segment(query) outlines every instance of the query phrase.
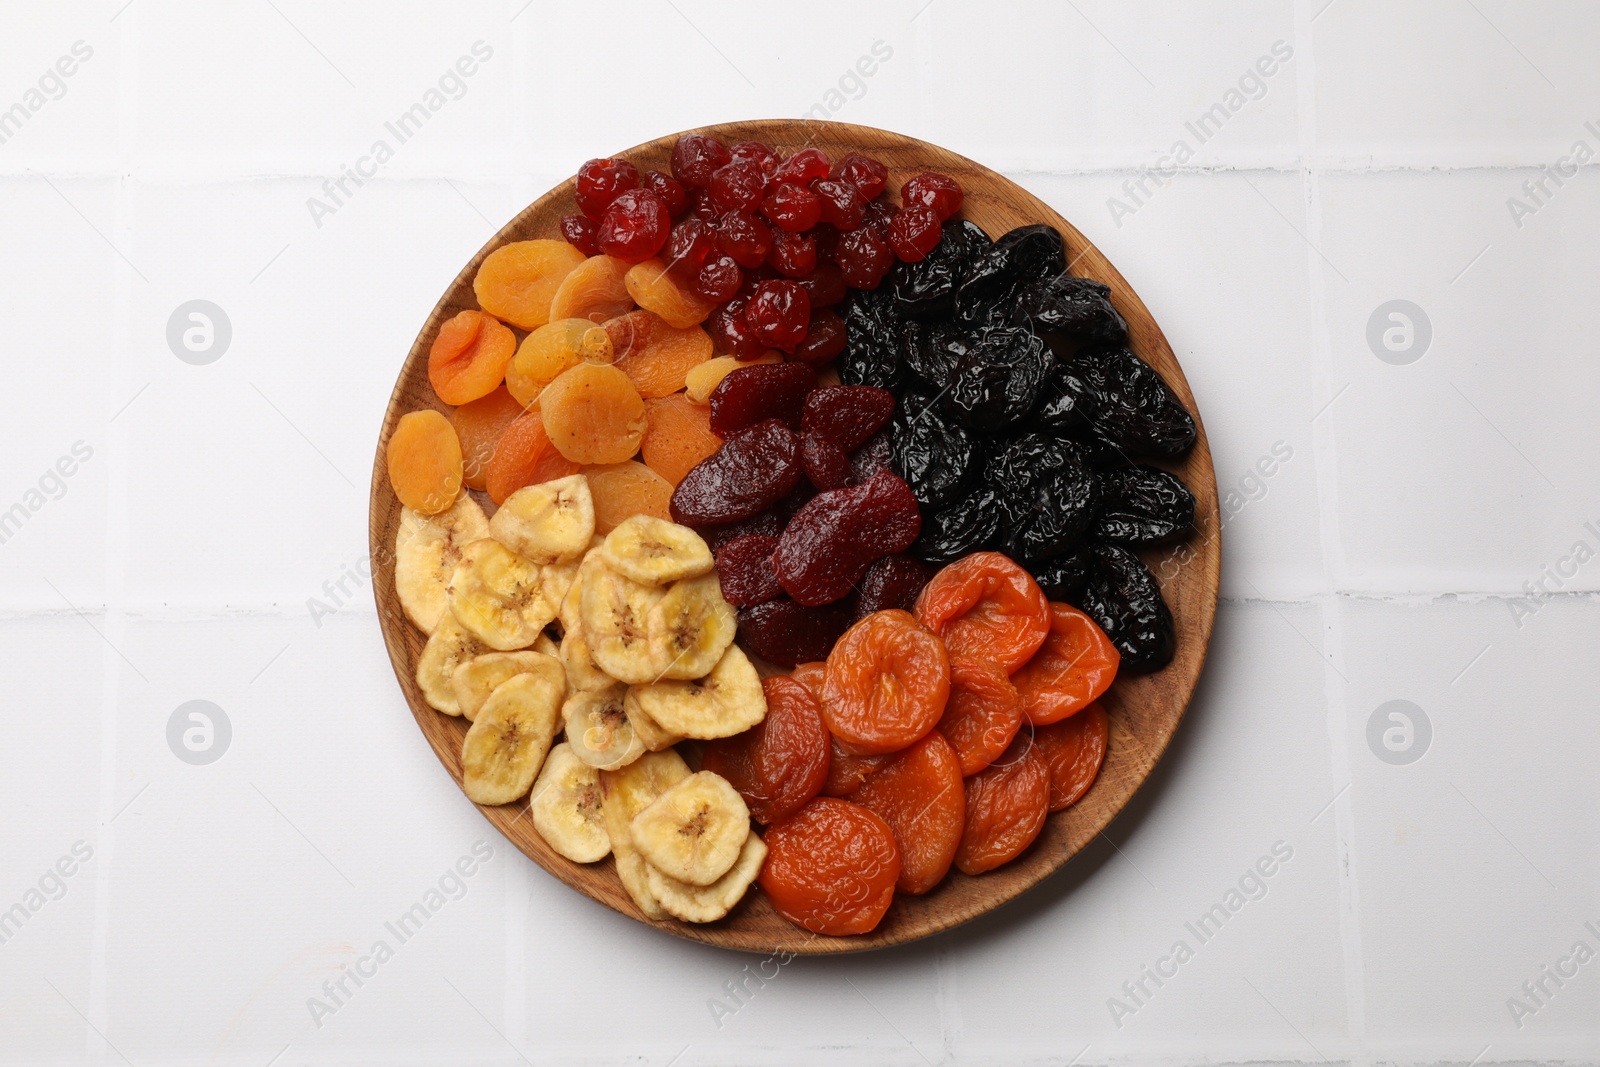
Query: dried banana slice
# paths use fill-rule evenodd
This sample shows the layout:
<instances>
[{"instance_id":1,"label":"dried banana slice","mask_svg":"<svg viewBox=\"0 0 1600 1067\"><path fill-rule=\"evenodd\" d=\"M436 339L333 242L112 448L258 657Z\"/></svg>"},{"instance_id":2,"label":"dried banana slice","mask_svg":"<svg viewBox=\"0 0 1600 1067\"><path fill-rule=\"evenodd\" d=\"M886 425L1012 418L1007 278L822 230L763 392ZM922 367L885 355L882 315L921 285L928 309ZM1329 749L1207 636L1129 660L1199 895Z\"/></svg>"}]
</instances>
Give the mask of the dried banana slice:
<instances>
[{"instance_id":1,"label":"dried banana slice","mask_svg":"<svg viewBox=\"0 0 1600 1067\"><path fill-rule=\"evenodd\" d=\"M560 657L566 672L569 689L573 691L597 691L606 689L615 684L616 680L602 670L595 664L581 628L568 631L560 643Z\"/></svg>"},{"instance_id":2,"label":"dried banana slice","mask_svg":"<svg viewBox=\"0 0 1600 1067\"><path fill-rule=\"evenodd\" d=\"M569 744L562 742L551 750L533 787L530 802L532 822L547 844L564 857L577 863L592 863L604 858L612 849L604 823L598 770L576 758Z\"/></svg>"},{"instance_id":3,"label":"dried banana slice","mask_svg":"<svg viewBox=\"0 0 1600 1067\"><path fill-rule=\"evenodd\" d=\"M620 880L641 911L650 919L665 919L668 914L650 892L643 858L633 843L630 833L631 820L669 788L690 775L688 767L674 749L670 749L655 753L648 753L620 770L599 772L602 791L602 809Z\"/></svg>"},{"instance_id":4,"label":"dried banana slice","mask_svg":"<svg viewBox=\"0 0 1600 1067\"><path fill-rule=\"evenodd\" d=\"M637 735L643 742L647 751L656 752L667 748L683 739L682 735L675 734L665 729L644 711L640 705L634 688L630 686L624 699L624 707Z\"/></svg>"},{"instance_id":5,"label":"dried banana slice","mask_svg":"<svg viewBox=\"0 0 1600 1067\"><path fill-rule=\"evenodd\" d=\"M615 527L606 537L602 550L607 564L626 577L645 585L663 585L684 578L696 577L710 572L714 565L713 555L703 539L692 529L652 516L636 514Z\"/></svg>"},{"instance_id":6,"label":"dried banana slice","mask_svg":"<svg viewBox=\"0 0 1600 1067\"><path fill-rule=\"evenodd\" d=\"M564 635L582 629L582 618L581 607L582 587L587 576L604 567L603 559L592 546L580 564L566 593L559 605L559 618Z\"/></svg>"},{"instance_id":7,"label":"dried banana slice","mask_svg":"<svg viewBox=\"0 0 1600 1067\"><path fill-rule=\"evenodd\" d=\"M457 666L452 674L452 686L460 713L469 721L475 720L478 711L498 686L520 673L554 672L553 679L564 682L565 674L562 664L547 654L536 651L494 652L479 655Z\"/></svg>"},{"instance_id":8,"label":"dried banana slice","mask_svg":"<svg viewBox=\"0 0 1600 1067\"><path fill-rule=\"evenodd\" d=\"M439 621L438 625L426 643L418 659L416 670L416 681L429 705L441 712L455 717L463 714L453 682L454 673L459 666L490 650L466 630L447 612Z\"/></svg>"},{"instance_id":9,"label":"dried banana slice","mask_svg":"<svg viewBox=\"0 0 1600 1067\"><path fill-rule=\"evenodd\" d=\"M630 684L652 682L658 674L650 646L648 624L651 611L663 597L663 591L631 580L605 566L583 576L581 598L582 630L595 663L615 679Z\"/></svg>"},{"instance_id":10,"label":"dried banana slice","mask_svg":"<svg viewBox=\"0 0 1600 1067\"><path fill-rule=\"evenodd\" d=\"M557 733L564 689L544 672L518 674L495 689L479 711L462 744L463 789L474 802L485 805L509 804L528 794Z\"/></svg>"},{"instance_id":11,"label":"dried banana slice","mask_svg":"<svg viewBox=\"0 0 1600 1067\"><path fill-rule=\"evenodd\" d=\"M551 636L548 631L543 631L536 639L532 647L532 651L559 658L560 654L558 643Z\"/></svg>"},{"instance_id":12,"label":"dried banana slice","mask_svg":"<svg viewBox=\"0 0 1600 1067\"><path fill-rule=\"evenodd\" d=\"M657 679L696 679L704 676L714 668L734 639L737 631L737 615L721 594L718 575L712 573L674 582L652 610L648 620L648 641Z\"/></svg>"},{"instance_id":13,"label":"dried banana slice","mask_svg":"<svg viewBox=\"0 0 1600 1067\"><path fill-rule=\"evenodd\" d=\"M673 916L687 922L706 923L723 918L742 897L759 874L769 850L760 836L750 832L732 867L721 877L707 886L699 886L673 878L653 866L646 864L647 883L652 894L664 910Z\"/></svg>"},{"instance_id":14,"label":"dried banana slice","mask_svg":"<svg viewBox=\"0 0 1600 1067\"><path fill-rule=\"evenodd\" d=\"M517 553L540 565L577 562L581 557L594 533L595 513L587 478L580 474L517 489L504 502L489 523L491 535Z\"/></svg>"},{"instance_id":15,"label":"dried banana slice","mask_svg":"<svg viewBox=\"0 0 1600 1067\"><path fill-rule=\"evenodd\" d=\"M479 505L470 496L463 494L446 511L428 516L404 506L395 539L395 589L407 617L425 633L431 635L448 607L448 589L450 580L466 545L489 536L489 522Z\"/></svg>"},{"instance_id":16,"label":"dried banana slice","mask_svg":"<svg viewBox=\"0 0 1600 1067\"><path fill-rule=\"evenodd\" d=\"M760 722L766 715L766 703L759 675L738 645L731 645L706 677L693 681L661 681L636 687L635 695L641 709L662 728L685 737L711 739L735 735Z\"/></svg>"},{"instance_id":17,"label":"dried banana slice","mask_svg":"<svg viewBox=\"0 0 1600 1067\"><path fill-rule=\"evenodd\" d=\"M615 770L637 760L645 751L644 742L637 734L624 706L625 689L619 684L605 690L580 692L570 695L563 707L566 737L574 755L583 762L598 769Z\"/></svg>"},{"instance_id":18,"label":"dried banana slice","mask_svg":"<svg viewBox=\"0 0 1600 1067\"><path fill-rule=\"evenodd\" d=\"M542 591L548 602L556 607L558 618L560 609L575 582L581 563L575 561L570 563L549 564L542 567L540 580Z\"/></svg>"},{"instance_id":19,"label":"dried banana slice","mask_svg":"<svg viewBox=\"0 0 1600 1067\"><path fill-rule=\"evenodd\" d=\"M493 649L504 651L523 649L532 645L546 625L554 619L557 609L544 594L540 567L491 538L468 544L451 580L450 605L452 612L461 625Z\"/></svg>"},{"instance_id":20,"label":"dried banana slice","mask_svg":"<svg viewBox=\"0 0 1600 1067\"><path fill-rule=\"evenodd\" d=\"M709 771L699 771L671 787L632 819L629 830L634 844L650 865L677 880L700 886L708 886L731 870L750 832L750 813L744 800L723 777Z\"/></svg>"}]
</instances>

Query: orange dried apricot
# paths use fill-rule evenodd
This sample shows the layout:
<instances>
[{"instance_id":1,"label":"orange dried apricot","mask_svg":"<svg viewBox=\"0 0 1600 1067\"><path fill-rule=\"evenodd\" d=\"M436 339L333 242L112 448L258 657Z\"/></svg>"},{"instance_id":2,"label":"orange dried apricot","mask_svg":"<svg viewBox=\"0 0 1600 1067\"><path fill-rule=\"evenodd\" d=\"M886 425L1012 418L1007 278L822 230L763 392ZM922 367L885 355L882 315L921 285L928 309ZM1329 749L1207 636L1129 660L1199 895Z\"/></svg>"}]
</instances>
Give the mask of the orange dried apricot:
<instances>
[{"instance_id":1,"label":"orange dried apricot","mask_svg":"<svg viewBox=\"0 0 1600 1067\"><path fill-rule=\"evenodd\" d=\"M483 312L469 309L461 312L442 323L430 349L428 368L429 379L439 399L450 405L464 404L489 394L501 384L508 364L516 350L515 335L511 329Z\"/></svg>"},{"instance_id":2,"label":"orange dried apricot","mask_svg":"<svg viewBox=\"0 0 1600 1067\"><path fill-rule=\"evenodd\" d=\"M634 515L643 514L671 521L669 503L673 487L651 469L633 460L620 463L585 467L580 470L587 477L594 505L596 532L604 535Z\"/></svg>"},{"instance_id":3,"label":"orange dried apricot","mask_svg":"<svg viewBox=\"0 0 1600 1067\"><path fill-rule=\"evenodd\" d=\"M958 755L963 777L976 774L995 761L1015 737L1023 719L1021 699L1016 688L1004 672L991 662L957 655L950 658L950 697L937 727Z\"/></svg>"},{"instance_id":4,"label":"orange dried apricot","mask_svg":"<svg viewBox=\"0 0 1600 1067\"><path fill-rule=\"evenodd\" d=\"M851 800L882 817L893 833L902 866L895 886L900 893L921 894L933 889L947 874L963 836L965 805L960 764L954 749L938 731L933 731L907 750L894 755L852 795Z\"/></svg>"},{"instance_id":5,"label":"orange dried apricot","mask_svg":"<svg viewBox=\"0 0 1600 1067\"><path fill-rule=\"evenodd\" d=\"M1048 769L1050 777L1049 811L1059 811L1077 802L1086 793L1097 777L1106 753L1109 736L1109 717L1099 703L1093 703L1080 712L1061 721L1034 729L1034 743Z\"/></svg>"},{"instance_id":6,"label":"orange dried apricot","mask_svg":"<svg viewBox=\"0 0 1600 1067\"><path fill-rule=\"evenodd\" d=\"M692 468L716 452L721 447L721 438L711 432L709 424L709 409L692 403L681 393L645 400L647 428L641 444L643 462L675 487Z\"/></svg>"},{"instance_id":7,"label":"orange dried apricot","mask_svg":"<svg viewBox=\"0 0 1600 1067\"><path fill-rule=\"evenodd\" d=\"M685 329L703 322L717 306L718 302L700 296L678 282L668 271L666 264L660 258L652 258L634 264L627 272L625 281L627 291L639 306L655 313L673 327Z\"/></svg>"},{"instance_id":8,"label":"orange dried apricot","mask_svg":"<svg viewBox=\"0 0 1600 1067\"><path fill-rule=\"evenodd\" d=\"M821 661L814 661L797 665L790 673L790 677L806 686L811 693L820 700L821 687L826 671L826 663Z\"/></svg>"},{"instance_id":9,"label":"orange dried apricot","mask_svg":"<svg viewBox=\"0 0 1600 1067\"><path fill-rule=\"evenodd\" d=\"M489 464L501 434L525 409L502 385L487 395L455 408L450 417L461 443L464 466L463 478L468 488L480 491L486 489Z\"/></svg>"},{"instance_id":10,"label":"orange dried apricot","mask_svg":"<svg viewBox=\"0 0 1600 1067\"><path fill-rule=\"evenodd\" d=\"M828 657L821 698L824 719L846 753L873 755L904 749L935 727L946 704L949 687L949 665L943 643L903 610L888 610L871 613L844 632Z\"/></svg>"},{"instance_id":11,"label":"orange dried apricot","mask_svg":"<svg viewBox=\"0 0 1600 1067\"><path fill-rule=\"evenodd\" d=\"M584 254L563 240L543 239L509 243L496 249L487 256L475 276L473 285L480 307L490 314L523 330L531 330L550 321L550 307L555 293L566 276L586 259Z\"/></svg>"},{"instance_id":12,"label":"orange dried apricot","mask_svg":"<svg viewBox=\"0 0 1600 1067\"><path fill-rule=\"evenodd\" d=\"M687 374L695 367L709 360L712 354L711 337L697 324L686 328L676 328L649 310L638 310L611 319L604 324L614 355L615 365L629 376L642 396L652 399L667 396L684 388Z\"/></svg>"},{"instance_id":13,"label":"orange dried apricot","mask_svg":"<svg viewBox=\"0 0 1600 1067\"><path fill-rule=\"evenodd\" d=\"M1016 672L1012 679L1021 695L1023 711L1030 722L1040 725L1058 722L1080 711L1104 694L1114 680L1120 660L1120 654L1107 636L1089 616L1067 604L1050 602L1050 631L1038 652Z\"/></svg>"},{"instance_id":14,"label":"orange dried apricot","mask_svg":"<svg viewBox=\"0 0 1600 1067\"><path fill-rule=\"evenodd\" d=\"M506 369L506 388L525 406L535 403L543 389L563 372L583 362L610 363L612 359L611 342L608 333L587 319L572 318L554 321L536 329L525 337Z\"/></svg>"},{"instance_id":15,"label":"orange dried apricot","mask_svg":"<svg viewBox=\"0 0 1600 1067\"><path fill-rule=\"evenodd\" d=\"M460 442L450 420L436 410L427 409L404 414L398 421L387 443L386 458L389 480L397 498L405 505L425 514L434 514L449 508L460 494L463 478L463 460Z\"/></svg>"},{"instance_id":16,"label":"orange dried apricot","mask_svg":"<svg viewBox=\"0 0 1600 1067\"><path fill-rule=\"evenodd\" d=\"M540 393L539 406L549 438L562 455L578 464L611 464L626 461L637 453L646 428L644 402L627 375L612 365L582 363L563 372Z\"/></svg>"},{"instance_id":17,"label":"orange dried apricot","mask_svg":"<svg viewBox=\"0 0 1600 1067\"><path fill-rule=\"evenodd\" d=\"M767 826L785 820L817 794L828 777L829 739L816 698L803 684L783 675L773 675L762 680L767 709L766 717L755 727L734 737L708 742L703 748L702 767L727 779L745 800L754 820Z\"/></svg>"},{"instance_id":18,"label":"orange dried apricot","mask_svg":"<svg viewBox=\"0 0 1600 1067\"><path fill-rule=\"evenodd\" d=\"M857 756L846 752L840 746L837 738L832 738L830 745L831 751L828 778L821 792L825 796L848 797L858 790L869 778L893 758L894 753L866 756Z\"/></svg>"},{"instance_id":19,"label":"orange dried apricot","mask_svg":"<svg viewBox=\"0 0 1600 1067\"><path fill-rule=\"evenodd\" d=\"M995 552L976 552L956 561L939 571L920 594L914 610L918 622L942 638L950 654L990 660L1011 674L1035 655L1049 631L1050 619L1046 598L1031 575L1008 557Z\"/></svg>"},{"instance_id":20,"label":"orange dried apricot","mask_svg":"<svg viewBox=\"0 0 1600 1067\"><path fill-rule=\"evenodd\" d=\"M757 881L777 912L808 931L828 935L862 934L874 930L891 904L901 864L891 829L879 815L849 801L817 796L792 817L770 828L763 838L770 851Z\"/></svg>"},{"instance_id":21,"label":"orange dried apricot","mask_svg":"<svg viewBox=\"0 0 1600 1067\"><path fill-rule=\"evenodd\" d=\"M553 446L544 428L539 408L533 407L524 411L502 432L490 461L485 487L494 503L500 504L518 489L578 473L579 465L566 459Z\"/></svg>"},{"instance_id":22,"label":"orange dried apricot","mask_svg":"<svg viewBox=\"0 0 1600 1067\"><path fill-rule=\"evenodd\" d=\"M570 318L584 319L597 323L629 311L635 305L624 281L630 264L611 256L597 255L590 257L567 274L553 295L549 315L551 321Z\"/></svg>"},{"instance_id":23,"label":"orange dried apricot","mask_svg":"<svg viewBox=\"0 0 1600 1067\"><path fill-rule=\"evenodd\" d=\"M1044 825L1048 809L1051 781L1048 766L1027 732L1021 732L997 762L965 781L965 826L954 864L964 873L972 875L991 870L1016 858L1036 839Z\"/></svg>"},{"instance_id":24,"label":"orange dried apricot","mask_svg":"<svg viewBox=\"0 0 1600 1067\"><path fill-rule=\"evenodd\" d=\"M741 367L782 362L782 355L775 351L768 351L756 359L745 361L738 360L732 356L718 356L696 365L686 373L684 382L687 399L696 404L708 405L711 394L728 374Z\"/></svg>"}]
</instances>

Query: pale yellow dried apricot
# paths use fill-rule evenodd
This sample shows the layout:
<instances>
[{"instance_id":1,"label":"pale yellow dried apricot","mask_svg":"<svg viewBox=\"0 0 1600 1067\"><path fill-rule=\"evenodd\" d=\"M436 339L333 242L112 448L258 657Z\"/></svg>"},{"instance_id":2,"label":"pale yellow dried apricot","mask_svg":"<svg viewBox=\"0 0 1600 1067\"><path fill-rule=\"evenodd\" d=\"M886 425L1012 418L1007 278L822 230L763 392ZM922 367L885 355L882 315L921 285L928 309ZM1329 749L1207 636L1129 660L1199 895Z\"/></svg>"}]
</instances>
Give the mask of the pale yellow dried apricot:
<instances>
[{"instance_id":1,"label":"pale yellow dried apricot","mask_svg":"<svg viewBox=\"0 0 1600 1067\"><path fill-rule=\"evenodd\" d=\"M531 330L550 321L550 309L553 297L567 275L586 259L584 254L563 240L541 239L509 243L491 252L480 266L472 284L480 307L490 314L523 330Z\"/></svg>"}]
</instances>

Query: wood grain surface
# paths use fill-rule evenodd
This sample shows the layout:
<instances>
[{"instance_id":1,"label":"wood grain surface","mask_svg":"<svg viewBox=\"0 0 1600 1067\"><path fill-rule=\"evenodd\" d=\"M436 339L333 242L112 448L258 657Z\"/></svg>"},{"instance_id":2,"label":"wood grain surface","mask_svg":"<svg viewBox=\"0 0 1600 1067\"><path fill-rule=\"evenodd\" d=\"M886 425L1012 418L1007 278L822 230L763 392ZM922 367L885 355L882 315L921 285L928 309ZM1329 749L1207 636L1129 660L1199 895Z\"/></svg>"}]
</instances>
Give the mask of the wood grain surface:
<instances>
[{"instance_id":1,"label":"wood grain surface","mask_svg":"<svg viewBox=\"0 0 1600 1067\"><path fill-rule=\"evenodd\" d=\"M1021 224L1052 223L1064 236L1071 272L1110 285L1114 303L1127 322L1130 348L1159 372L1200 425L1198 444L1182 463L1164 465L1182 478L1197 498L1196 531L1186 544L1142 555L1161 583L1176 622L1177 652L1171 665L1152 675L1119 677L1103 701L1112 722L1108 755L1098 780L1078 805L1050 817L1038 840L1016 862L973 878L954 871L933 891L921 897L898 896L880 925L870 934L838 938L813 935L779 916L756 886L730 915L717 923L650 922L636 909L619 881L611 858L585 867L552 852L533 827L525 803L479 809L523 853L578 891L667 934L751 952L844 953L899 944L943 931L1007 903L1062 867L1106 826L1147 778L1177 729L1198 679L1210 639L1218 589L1220 550L1217 487L1206 435L1183 372L1149 311L1110 262L1073 227L1032 194L998 174L953 152L899 134L851 124L801 120L759 120L703 128L727 143L752 139L775 145L783 156L806 146L820 147L834 160L854 149L876 157L889 166L891 191L919 170L939 170L957 179L966 191L962 214L995 237ZM458 786L461 780L460 748L468 723L430 709L415 682L415 664L426 638L404 618L394 587L393 544L401 508L386 479L385 446L401 414L430 407L449 412L432 393L426 374L428 351L441 322L463 309L477 307L470 283L487 253L508 241L559 237L558 218L575 211L573 181L569 179L523 210L467 263L425 322L399 373L377 444L369 512L375 595L381 628L400 686L422 733ZM666 169L675 134L618 153L640 166ZM494 506L478 494L490 514Z\"/></svg>"}]
</instances>

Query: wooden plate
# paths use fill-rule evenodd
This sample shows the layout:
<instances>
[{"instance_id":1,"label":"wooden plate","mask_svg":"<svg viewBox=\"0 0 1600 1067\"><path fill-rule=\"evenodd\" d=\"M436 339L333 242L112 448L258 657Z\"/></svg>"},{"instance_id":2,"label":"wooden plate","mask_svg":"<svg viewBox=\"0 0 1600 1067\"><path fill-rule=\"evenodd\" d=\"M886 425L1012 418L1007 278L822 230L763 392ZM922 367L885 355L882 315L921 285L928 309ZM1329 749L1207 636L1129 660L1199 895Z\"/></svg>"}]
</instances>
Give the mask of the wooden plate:
<instances>
[{"instance_id":1,"label":"wooden plate","mask_svg":"<svg viewBox=\"0 0 1600 1067\"><path fill-rule=\"evenodd\" d=\"M585 867L552 852L524 815L525 804L482 809L484 815L527 855L573 888L618 911L674 935L729 948L758 952L843 953L903 943L955 926L1008 902L1059 868L1103 829L1143 783L1172 737L1198 679L1210 637L1217 598L1220 553L1216 481L1204 429L1186 461L1171 466L1197 496L1196 534L1184 545L1144 557L1162 583L1177 626L1177 654L1171 665L1153 675L1118 678L1104 702L1113 725L1109 753L1097 782L1078 805L1050 817L1040 837L1021 858L995 871L971 878L953 870L941 886L921 897L899 897L872 934L837 938L814 936L778 916L757 887L726 919L709 925L649 921L636 909L617 878L611 859ZM1127 321L1131 349L1158 370L1200 425L1191 391L1167 342L1143 303L1108 260L1075 229L1035 196L994 172L948 150L899 134L851 124L797 120L765 120L711 126L702 130L730 143L751 139L774 145L785 155L806 146L818 146L835 160L854 149L876 157L889 166L891 191L918 170L937 170L955 177L966 191L963 215L995 236L1025 223L1051 223L1063 233L1073 273L1111 285L1114 303ZM430 709L415 683L415 664L425 639L405 618L394 589L393 544L400 508L385 475L385 446L400 415L429 406L446 411L427 382L427 355L439 323L463 309L476 307L471 282L485 255L507 241L558 236L558 218L575 212L573 180L567 180L522 211L466 265L425 322L401 370L378 441L371 486L370 533L375 593L384 639L403 692L424 735L459 786L461 779L460 746L468 724ZM666 169L676 134L619 153L639 166Z\"/></svg>"}]
</instances>

